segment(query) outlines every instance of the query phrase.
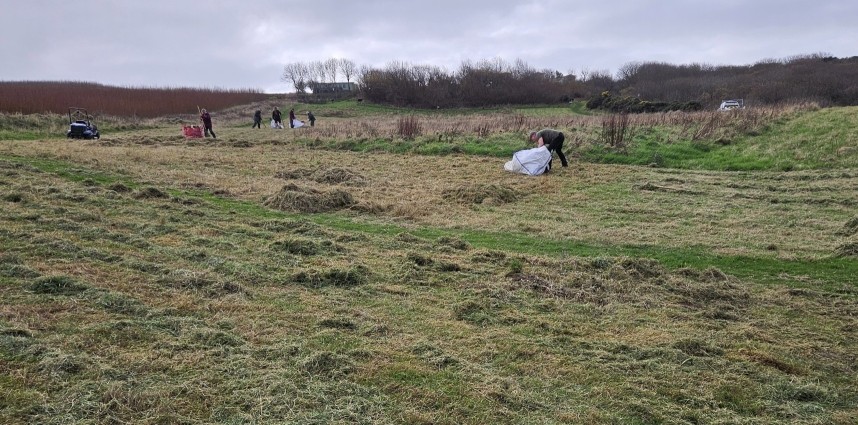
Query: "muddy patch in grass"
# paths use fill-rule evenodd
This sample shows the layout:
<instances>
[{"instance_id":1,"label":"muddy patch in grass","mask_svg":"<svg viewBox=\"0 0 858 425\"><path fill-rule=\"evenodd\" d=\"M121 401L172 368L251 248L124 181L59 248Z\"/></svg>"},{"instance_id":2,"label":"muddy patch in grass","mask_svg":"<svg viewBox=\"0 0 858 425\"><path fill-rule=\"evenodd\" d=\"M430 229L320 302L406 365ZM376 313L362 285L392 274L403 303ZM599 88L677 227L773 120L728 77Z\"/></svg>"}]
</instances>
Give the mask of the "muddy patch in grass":
<instances>
[{"instance_id":1,"label":"muddy patch in grass","mask_svg":"<svg viewBox=\"0 0 858 425\"><path fill-rule=\"evenodd\" d=\"M338 189L322 191L307 187L302 187L291 183L283 186L279 192L267 199L264 203L265 206L285 211L312 213L329 212L349 208L356 203L350 192Z\"/></svg>"}]
</instances>

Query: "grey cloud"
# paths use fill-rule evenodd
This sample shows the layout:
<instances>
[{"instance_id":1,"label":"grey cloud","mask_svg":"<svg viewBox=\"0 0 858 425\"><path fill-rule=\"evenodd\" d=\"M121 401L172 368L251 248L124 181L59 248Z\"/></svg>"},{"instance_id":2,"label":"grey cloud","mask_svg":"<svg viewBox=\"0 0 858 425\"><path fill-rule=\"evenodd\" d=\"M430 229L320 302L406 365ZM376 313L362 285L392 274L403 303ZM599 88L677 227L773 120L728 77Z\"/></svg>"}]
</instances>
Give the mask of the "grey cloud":
<instances>
[{"instance_id":1,"label":"grey cloud","mask_svg":"<svg viewBox=\"0 0 858 425\"><path fill-rule=\"evenodd\" d=\"M821 52L854 57L858 34L853 21L858 14L858 3L848 0L822 2L802 0L639 1L623 0L605 2L545 0L519 1L392 1L286 1L264 0L230 1L153 0L142 2L79 0L73 2L0 0L4 12L0 17L0 80L86 80L110 84L161 86L254 87L276 92L289 89L280 80L281 67L287 62L321 60L334 56L349 58L360 64L379 66L394 61L436 65L455 70L465 59L478 60L498 57L511 62L519 57L535 67L564 71L588 69L614 71L629 61L663 61L676 63L749 64L762 59ZM82 55L93 60L79 61Z\"/></svg>"}]
</instances>

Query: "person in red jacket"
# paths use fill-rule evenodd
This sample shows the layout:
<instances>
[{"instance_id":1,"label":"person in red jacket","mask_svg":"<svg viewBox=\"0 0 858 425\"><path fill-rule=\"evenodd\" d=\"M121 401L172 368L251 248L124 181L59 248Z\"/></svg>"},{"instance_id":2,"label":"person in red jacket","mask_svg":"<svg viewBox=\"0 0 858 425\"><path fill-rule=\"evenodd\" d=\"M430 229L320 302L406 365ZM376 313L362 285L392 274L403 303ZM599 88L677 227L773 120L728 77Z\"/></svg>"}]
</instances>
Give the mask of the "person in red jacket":
<instances>
[{"instance_id":1,"label":"person in red jacket","mask_svg":"<svg viewBox=\"0 0 858 425\"><path fill-rule=\"evenodd\" d=\"M215 134L212 127L212 122L210 114L208 113L206 109L202 109L201 112L200 119L203 124L205 135L207 138L209 133L211 133L212 137L216 138Z\"/></svg>"}]
</instances>

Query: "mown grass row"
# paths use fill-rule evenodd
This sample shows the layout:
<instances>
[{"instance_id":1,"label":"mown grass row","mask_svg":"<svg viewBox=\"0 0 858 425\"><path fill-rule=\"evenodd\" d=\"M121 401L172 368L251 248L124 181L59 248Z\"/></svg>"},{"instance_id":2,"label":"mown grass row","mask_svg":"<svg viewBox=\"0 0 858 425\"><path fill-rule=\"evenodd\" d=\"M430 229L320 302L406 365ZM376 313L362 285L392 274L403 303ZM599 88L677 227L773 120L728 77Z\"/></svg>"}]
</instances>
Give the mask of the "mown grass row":
<instances>
[{"instance_id":1,"label":"mown grass row","mask_svg":"<svg viewBox=\"0 0 858 425\"><path fill-rule=\"evenodd\" d=\"M361 221L335 214L314 214L308 217L302 214L272 210L259 204L216 195L203 191L172 189L171 195L184 197L189 196L196 197L226 210L262 218L307 218L315 223L343 231L388 236L408 232L421 237L432 239L451 237L459 238L478 248L559 257L587 257L597 259L604 257L619 257L652 258L673 269L689 267L699 269L716 267L727 273L756 282L779 283L790 281L792 285L802 286L801 276L814 276L809 284L836 289L845 283L858 284L854 278L858 273L858 262L849 257L836 257L833 252L829 258L813 259L788 259L719 255L698 247L672 248L650 245L596 245L573 240L556 240L531 236L526 233L499 233L486 231L443 229L429 227L407 228L394 224L383 224ZM126 177L94 171L55 159L39 158L0 157L4 160L31 166L76 182L88 181L104 185L119 183L136 189L139 184Z\"/></svg>"}]
</instances>

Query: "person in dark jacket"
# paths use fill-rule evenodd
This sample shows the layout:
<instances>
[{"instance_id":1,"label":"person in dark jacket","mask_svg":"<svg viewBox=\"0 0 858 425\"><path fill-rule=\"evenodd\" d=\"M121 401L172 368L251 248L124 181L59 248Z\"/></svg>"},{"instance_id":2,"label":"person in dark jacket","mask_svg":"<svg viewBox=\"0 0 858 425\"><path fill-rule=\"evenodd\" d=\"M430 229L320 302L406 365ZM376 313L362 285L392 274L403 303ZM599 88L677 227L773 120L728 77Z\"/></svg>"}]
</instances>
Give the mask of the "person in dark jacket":
<instances>
[{"instance_id":1,"label":"person in dark jacket","mask_svg":"<svg viewBox=\"0 0 858 425\"><path fill-rule=\"evenodd\" d=\"M281 113L277 107L275 107L272 113L272 118L275 124L276 129L277 128L283 128L282 123Z\"/></svg>"},{"instance_id":2,"label":"person in dark jacket","mask_svg":"<svg viewBox=\"0 0 858 425\"><path fill-rule=\"evenodd\" d=\"M294 109L295 108L291 108L289 114L289 120L290 128L294 128L294 122L296 118L295 116Z\"/></svg>"},{"instance_id":3,"label":"person in dark jacket","mask_svg":"<svg viewBox=\"0 0 858 425\"><path fill-rule=\"evenodd\" d=\"M206 109L201 109L201 113L200 118L203 124L205 135L207 138L210 132L213 138L217 138L215 134L212 127L212 122L210 114L208 113Z\"/></svg>"},{"instance_id":4,"label":"person in dark jacket","mask_svg":"<svg viewBox=\"0 0 858 425\"><path fill-rule=\"evenodd\" d=\"M562 167L567 167L568 163L566 158L562 151L563 143L565 139L562 132L552 129L544 129L537 132L531 132L529 141L537 143L537 147L546 146L549 152L556 152L561 161Z\"/></svg>"},{"instance_id":5,"label":"person in dark jacket","mask_svg":"<svg viewBox=\"0 0 858 425\"><path fill-rule=\"evenodd\" d=\"M254 123L252 127L253 128L261 128L261 124L262 120L261 110L256 110L254 114Z\"/></svg>"},{"instance_id":6,"label":"person in dark jacket","mask_svg":"<svg viewBox=\"0 0 858 425\"><path fill-rule=\"evenodd\" d=\"M314 127L314 124L316 119L314 115L313 115L311 111L308 111L307 114L308 119L311 127Z\"/></svg>"}]
</instances>

